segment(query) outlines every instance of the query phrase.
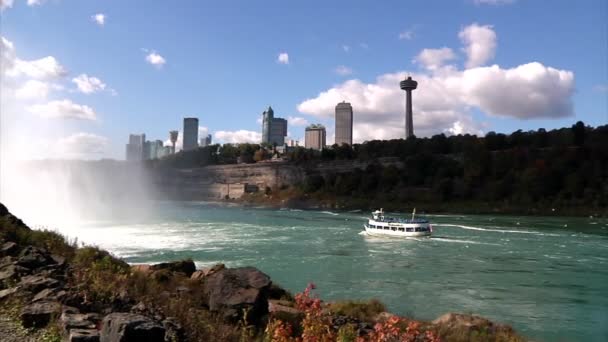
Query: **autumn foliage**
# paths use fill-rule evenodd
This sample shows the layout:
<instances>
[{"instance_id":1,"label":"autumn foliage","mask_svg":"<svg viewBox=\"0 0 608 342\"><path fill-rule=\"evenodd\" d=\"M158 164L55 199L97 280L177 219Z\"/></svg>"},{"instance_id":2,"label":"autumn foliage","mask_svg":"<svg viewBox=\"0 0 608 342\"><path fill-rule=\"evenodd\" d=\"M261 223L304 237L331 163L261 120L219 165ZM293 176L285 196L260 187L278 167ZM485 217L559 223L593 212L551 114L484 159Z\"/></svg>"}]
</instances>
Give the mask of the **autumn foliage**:
<instances>
[{"instance_id":1,"label":"autumn foliage","mask_svg":"<svg viewBox=\"0 0 608 342\"><path fill-rule=\"evenodd\" d=\"M271 319L265 330L266 341L279 342L331 342L335 341L348 342L440 342L439 338L432 331L422 331L420 323L396 316L392 317L385 321L376 323L373 330L358 332L353 325L345 325L337 329L332 325L332 313L323 307L321 300L311 293L315 288L314 284L310 284L305 290L295 296L296 306L304 315L299 327L294 328L289 324L277 319ZM298 335L294 331L301 331Z\"/></svg>"}]
</instances>

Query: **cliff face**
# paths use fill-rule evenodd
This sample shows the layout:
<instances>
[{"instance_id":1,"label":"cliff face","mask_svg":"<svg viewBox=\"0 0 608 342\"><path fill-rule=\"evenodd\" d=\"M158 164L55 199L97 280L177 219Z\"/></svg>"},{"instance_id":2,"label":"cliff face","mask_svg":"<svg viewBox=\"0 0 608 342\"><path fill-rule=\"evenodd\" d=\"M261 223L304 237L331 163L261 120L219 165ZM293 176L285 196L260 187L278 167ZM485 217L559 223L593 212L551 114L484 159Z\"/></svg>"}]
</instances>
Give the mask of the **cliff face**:
<instances>
[{"instance_id":1,"label":"cliff face","mask_svg":"<svg viewBox=\"0 0 608 342\"><path fill-rule=\"evenodd\" d=\"M304 182L306 175L317 174L325 176L330 173L349 173L356 169L366 169L371 162L345 160L337 161L320 162L304 166L286 162L264 162L252 164L222 165L217 165L198 168L180 169L168 169L153 171L152 180L162 195L169 199L186 200L216 200L228 198L234 199L239 198L246 192L264 191L266 187L279 188L286 186L292 186ZM377 161L384 166L392 165L400 167L404 165L396 158L381 158Z\"/></svg>"},{"instance_id":2,"label":"cliff face","mask_svg":"<svg viewBox=\"0 0 608 342\"><path fill-rule=\"evenodd\" d=\"M201 168L183 169L173 169L158 171L153 174L152 180L161 192L170 199L193 200L212 200L228 198L240 198L243 193L262 191L267 187L273 188L285 185L293 185L303 181L306 172L301 168L284 162L269 162L265 163L210 166Z\"/></svg>"}]
</instances>

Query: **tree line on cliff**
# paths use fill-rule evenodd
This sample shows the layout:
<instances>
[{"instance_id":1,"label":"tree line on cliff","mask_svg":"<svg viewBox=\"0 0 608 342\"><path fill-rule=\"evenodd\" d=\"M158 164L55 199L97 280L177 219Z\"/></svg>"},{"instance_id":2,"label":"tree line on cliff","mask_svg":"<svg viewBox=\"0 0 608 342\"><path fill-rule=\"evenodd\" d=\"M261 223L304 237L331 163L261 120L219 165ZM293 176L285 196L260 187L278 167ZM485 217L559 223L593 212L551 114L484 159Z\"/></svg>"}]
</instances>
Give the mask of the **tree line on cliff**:
<instances>
[{"instance_id":1,"label":"tree line on cliff","mask_svg":"<svg viewBox=\"0 0 608 342\"><path fill-rule=\"evenodd\" d=\"M502 206L585 207L592 209L605 209L608 204L608 125L592 128L579 121L571 127L551 130L519 131L508 134L489 132L483 138L468 134L449 136L442 134L427 138L418 138L368 141L354 146L336 145L318 151L297 147L286 154L286 158L292 163L313 171L320 162L350 161L366 163L366 168L354 168L349 172L309 172L304 182L298 187L303 193L320 197L344 197L362 204L374 202L401 205L405 203L436 203L454 201L469 201L491 203ZM250 163L269 158L269 153L256 144L222 145L216 145L178 154L156 162L155 166L181 168L234 163L238 160ZM386 159L397 160L401 163L387 165Z\"/></svg>"}]
</instances>

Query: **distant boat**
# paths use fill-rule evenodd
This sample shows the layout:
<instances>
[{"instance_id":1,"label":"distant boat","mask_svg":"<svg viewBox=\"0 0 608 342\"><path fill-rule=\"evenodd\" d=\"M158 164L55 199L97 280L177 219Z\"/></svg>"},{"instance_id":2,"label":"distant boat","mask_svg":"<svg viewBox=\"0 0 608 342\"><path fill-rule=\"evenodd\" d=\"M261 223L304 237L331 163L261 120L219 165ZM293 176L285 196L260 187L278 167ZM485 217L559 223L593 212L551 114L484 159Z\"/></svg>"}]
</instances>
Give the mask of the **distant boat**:
<instances>
[{"instance_id":1,"label":"distant boat","mask_svg":"<svg viewBox=\"0 0 608 342\"><path fill-rule=\"evenodd\" d=\"M428 220L421 218L415 218L415 208L410 219L389 217L385 216L383 210L381 209L372 212L372 216L364 226L366 233L370 235L395 236L402 237L417 237L430 236L432 233L432 227Z\"/></svg>"}]
</instances>

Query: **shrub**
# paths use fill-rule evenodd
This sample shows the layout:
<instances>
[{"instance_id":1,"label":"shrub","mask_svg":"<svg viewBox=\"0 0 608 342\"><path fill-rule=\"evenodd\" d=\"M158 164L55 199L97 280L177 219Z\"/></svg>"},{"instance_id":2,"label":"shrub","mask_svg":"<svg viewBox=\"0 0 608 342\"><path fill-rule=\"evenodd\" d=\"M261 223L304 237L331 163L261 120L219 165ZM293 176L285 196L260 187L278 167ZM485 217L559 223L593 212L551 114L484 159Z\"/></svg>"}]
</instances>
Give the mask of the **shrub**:
<instances>
[{"instance_id":1,"label":"shrub","mask_svg":"<svg viewBox=\"0 0 608 342\"><path fill-rule=\"evenodd\" d=\"M367 322L374 321L378 314L386 311L385 305L375 298L368 301L341 301L330 304L330 310L335 314L347 316L355 318L361 321L365 321Z\"/></svg>"}]
</instances>

